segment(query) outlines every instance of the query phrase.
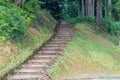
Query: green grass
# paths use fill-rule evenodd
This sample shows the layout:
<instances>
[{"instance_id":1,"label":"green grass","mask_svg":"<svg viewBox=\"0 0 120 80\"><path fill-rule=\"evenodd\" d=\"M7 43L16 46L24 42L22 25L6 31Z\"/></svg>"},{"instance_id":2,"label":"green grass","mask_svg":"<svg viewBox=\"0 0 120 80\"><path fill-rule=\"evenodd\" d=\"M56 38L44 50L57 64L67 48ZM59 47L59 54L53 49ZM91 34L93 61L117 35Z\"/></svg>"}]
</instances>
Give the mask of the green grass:
<instances>
[{"instance_id":1,"label":"green grass","mask_svg":"<svg viewBox=\"0 0 120 80\"><path fill-rule=\"evenodd\" d=\"M71 42L68 46L63 56L59 58L59 59L55 64L55 66L51 69L48 70L48 71L50 75L53 79L53 80L57 80L66 78L78 78L79 80L80 76L82 78L101 77L99 78L108 77L120 77L119 75L120 73L120 57L119 51L120 53L120 47L117 46L113 43L112 40L114 37L107 34L102 34L96 35L94 30L90 28L93 28L93 26L89 24L83 23L79 23L78 25L77 23L75 27L76 29L73 40ZM113 41L117 41L116 39ZM87 76L85 75L86 73L87 75ZM104 37L105 36L107 37ZM99 75L96 75L97 74Z\"/></svg>"}]
</instances>

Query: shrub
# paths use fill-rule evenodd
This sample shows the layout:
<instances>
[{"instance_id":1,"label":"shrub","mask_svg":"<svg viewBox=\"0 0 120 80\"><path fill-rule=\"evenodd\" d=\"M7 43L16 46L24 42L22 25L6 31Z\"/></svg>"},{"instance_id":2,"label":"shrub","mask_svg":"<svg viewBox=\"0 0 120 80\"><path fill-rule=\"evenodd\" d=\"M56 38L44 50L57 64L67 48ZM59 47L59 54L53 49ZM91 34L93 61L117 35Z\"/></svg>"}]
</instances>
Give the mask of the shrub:
<instances>
[{"instance_id":1,"label":"shrub","mask_svg":"<svg viewBox=\"0 0 120 80\"><path fill-rule=\"evenodd\" d=\"M10 4L11 5L5 5L8 3L3 2L1 3L0 4L0 42L6 40L6 39L11 37L12 39L16 39L20 37L24 36L25 32L26 34L27 26L33 21L31 20L35 17L34 15L27 12L14 5Z\"/></svg>"},{"instance_id":2,"label":"shrub","mask_svg":"<svg viewBox=\"0 0 120 80\"><path fill-rule=\"evenodd\" d=\"M21 15L14 11L14 9L10 9L4 6L0 6L0 35L3 40L10 37L15 38L17 38L24 35L26 31L26 27L25 18L21 16ZM18 34L20 35L17 35Z\"/></svg>"},{"instance_id":3,"label":"shrub","mask_svg":"<svg viewBox=\"0 0 120 80\"><path fill-rule=\"evenodd\" d=\"M90 22L95 23L95 18L87 16L81 16L77 18L79 20L77 21L84 22Z\"/></svg>"},{"instance_id":4,"label":"shrub","mask_svg":"<svg viewBox=\"0 0 120 80\"><path fill-rule=\"evenodd\" d=\"M71 23L84 22L88 22L95 23L95 19L91 17L87 16L81 16L76 18L64 17L63 20L66 21L67 21Z\"/></svg>"},{"instance_id":5,"label":"shrub","mask_svg":"<svg viewBox=\"0 0 120 80\"><path fill-rule=\"evenodd\" d=\"M30 0L28 1L24 4L24 8L28 11L31 12L35 12L39 11L41 3L42 4L44 3L38 0Z\"/></svg>"},{"instance_id":6,"label":"shrub","mask_svg":"<svg viewBox=\"0 0 120 80\"><path fill-rule=\"evenodd\" d=\"M102 25L104 26L104 30L111 34L115 35L119 35L120 33L120 22L117 22L106 19L102 19Z\"/></svg>"}]
</instances>

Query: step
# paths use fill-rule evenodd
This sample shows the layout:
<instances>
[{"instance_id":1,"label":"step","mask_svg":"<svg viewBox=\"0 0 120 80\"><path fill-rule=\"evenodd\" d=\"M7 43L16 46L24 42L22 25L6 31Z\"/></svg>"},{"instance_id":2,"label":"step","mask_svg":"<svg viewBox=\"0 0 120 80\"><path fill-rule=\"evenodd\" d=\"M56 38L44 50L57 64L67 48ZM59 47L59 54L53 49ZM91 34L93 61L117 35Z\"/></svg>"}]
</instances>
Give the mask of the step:
<instances>
[{"instance_id":1,"label":"step","mask_svg":"<svg viewBox=\"0 0 120 80\"><path fill-rule=\"evenodd\" d=\"M71 33L71 31L68 32L64 31L58 31L56 34L68 35L72 34Z\"/></svg>"},{"instance_id":2,"label":"step","mask_svg":"<svg viewBox=\"0 0 120 80\"><path fill-rule=\"evenodd\" d=\"M59 56L63 54L61 53L43 53L39 52L39 54L44 55L52 55Z\"/></svg>"},{"instance_id":3,"label":"step","mask_svg":"<svg viewBox=\"0 0 120 80\"><path fill-rule=\"evenodd\" d=\"M73 34L69 32L65 33L58 32L56 35L70 35Z\"/></svg>"},{"instance_id":4,"label":"step","mask_svg":"<svg viewBox=\"0 0 120 80\"><path fill-rule=\"evenodd\" d=\"M52 43L53 41L50 43L50 42L46 45L66 45L66 43L61 43L63 44L57 43L52 44L54 43Z\"/></svg>"},{"instance_id":5,"label":"step","mask_svg":"<svg viewBox=\"0 0 120 80\"><path fill-rule=\"evenodd\" d=\"M41 54L62 54L64 52L56 51L44 51L40 52L37 53Z\"/></svg>"},{"instance_id":6,"label":"step","mask_svg":"<svg viewBox=\"0 0 120 80\"><path fill-rule=\"evenodd\" d=\"M34 63L32 64L36 63L40 63L38 64L43 63L49 63L54 61L52 60L48 60L45 59L41 60L31 60L27 62L30 63Z\"/></svg>"},{"instance_id":7,"label":"step","mask_svg":"<svg viewBox=\"0 0 120 80\"><path fill-rule=\"evenodd\" d=\"M71 38L73 36L67 36L63 35L59 35L55 37L66 38Z\"/></svg>"},{"instance_id":8,"label":"step","mask_svg":"<svg viewBox=\"0 0 120 80\"><path fill-rule=\"evenodd\" d=\"M58 42L53 41L49 42L49 44L67 44L69 42Z\"/></svg>"},{"instance_id":9,"label":"step","mask_svg":"<svg viewBox=\"0 0 120 80\"><path fill-rule=\"evenodd\" d=\"M64 43L69 42L69 41L62 39L52 39L51 42L62 43ZM55 38L56 38L56 37L55 36Z\"/></svg>"},{"instance_id":10,"label":"step","mask_svg":"<svg viewBox=\"0 0 120 80\"><path fill-rule=\"evenodd\" d=\"M56 36L73 36L70 34L56 34Z\"/></svg>"},{"instance_id":11,"label":"step","mask_svg":"<svg viewBox=\"0 0 120 80\"><path fill-rule=\"evenodd\" d=\"M47 60L54 61L58 58L56 57L34 57L35 60Z\"/></svg>"},{"instance_id":12,"label":"step","mask_svg":"<svg viewBox=\"0 0 120 80\"><path fill-rule=\"evenodd\" d=\"M28 65L22 65L22 67L27 69L30 68L40 68L38 69L45 67L46 68L50 67L49 66L45 64L40 64L42 65L38 64L30 64Z\"/></svg>"},{"instance_id":13,"label":"step","mask_svg":"<svg viewBox=\"0 0 120 80\"><path fill-rule=\"evenodd\" d=\"M62 31L58 31L57 33L71 33L71 30L60 30Z\"/></svg>"},{"instance_id":14,"label":"step","mask_svg":"<svg viewBox=\"0 0 120 80\"><path fill-rule=\"evenodd\" d=\"M57 51L53 50L55 51L39 51L42 53L62 53L62 51Z\"/></svg>"},{"instance_id":15,"label":"step","mask_svg":"<svg viewBox=\"0 0 120 80\"><path fill-rule=\"evenodd\" d=\"M67 40L65 38L59 37L55 36L57 37L55 37L51 40L61 41L65 40L65 41ZM68 41L70 38L67 39Z\"/></svg>"},{"instance_id":16,"label":"step","mask_svg":"<svg viewBox=\"0 0 120 80\"><path fill-rule=\"evenodd\" d=\"M54 62L56 62L56 60L50 60L52 61L40 62L36 61L32 61L32 62L30 61L26 64L30 65L45 65L50 66L51 63L53 65Z\"/></svg>"},{"instance_id":17,"label":"step","mask_svg":"<svg viewBox=\"0 0 120 80\"><path fill-rule=\"evenodd\" d=\"M13 73L18 75L19 73L19 75L32 74L43 74L43 71L39 70L26 69L20 69L22 70L18 70Z\"/></svg>"},{"instance_id":18,"label":"step","mask_svg":"<svg viewBox=\"0 0 120 80\"><path fill-rule=\"evenodd\" d=\"M71 37L63 37L57 36L53 39L58 39L67 40L71 40Z\"/></svg>"},{"instance_id":19,"label":"step","mask_svg":"<svg viewBox=\"0 0 120 80\"><path fill-rule=\"evenodd\" d=\"M44 70L42 69L46 70L48 67L43 68L43 67L38 68L40 67L22 67L22 69L27 69L38 70Z\"/></svg>"},{"instance_id":20,"label":"step","mask_svg":"<svg viewBox=\"0 0 120 80\"><path fill-rule=\"evenodd\" d=\"M65 47L67 45L63 44L50 44L45 46L49 47Z\"/></svg>"},{"instance_id":21,"label":"step","mask_svg":"<svg viewBox=\"0 0 120 80\"><path fill-rule=\"evenodd\" d=\"M60 56L58 55L44 55L40 56L42 55L38 55L33 57L36 59L46 59L55 60Z\"/></svg>"},{"instance_id":22,"label":"step","mask_svg":"<svg viewBox=\"0 0 120 80\"><path fill-rule=\"evenodd\" d=\"M10 80L34 80L43 79L43 76L41 75L14 75L9 78L7 79Z\"/></svg>"},{"instance_id":23,"label":"step","mask_svg":"<svg viewBox=\"0 0 120 80\"><path fill-rule=\"evenodd\" d=\"M60 51L64 50L64 48L56 47L48 47L46 48L42 48L42 50L47 50L51 51L55 50L56 51Z\"/></svg>"},{"instance_id":24,"label":"step","mask_svg":"<svg viewBox=\"0 0 120 80\"><path fill-rule=\"evenodd\" d=\"M35 55L34 58L45 59L55 59L59 56L53 55Z\"/></svg>"}]
</instances>

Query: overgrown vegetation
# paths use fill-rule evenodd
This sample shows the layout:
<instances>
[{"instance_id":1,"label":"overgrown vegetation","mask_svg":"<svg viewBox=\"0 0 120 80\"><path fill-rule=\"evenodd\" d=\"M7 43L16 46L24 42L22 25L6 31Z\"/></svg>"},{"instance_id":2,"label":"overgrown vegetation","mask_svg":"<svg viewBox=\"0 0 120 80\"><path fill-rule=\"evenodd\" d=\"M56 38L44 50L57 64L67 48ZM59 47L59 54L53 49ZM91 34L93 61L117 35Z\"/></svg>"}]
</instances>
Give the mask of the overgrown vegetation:
<instances>
[{"instance_id":1,"label":"overgrown vegetation","mask_svg":"<svg viewBox=\"0 0 120 80\"><path fill-rule=\"evenodd\" d=\"M11 38L15 39L21 37L23 37L25 34L27 30L27 26L31 23L32 23L32 20L35 16L32 14L28 13L28 12L23 10L18 7L11 4L7 5L9 4L5 3L7 4L3 3L6 5L2 5L1 3L0 8L0 42L4 42L6 39Z\"/></svg>"},{"instance_id":2,"label":"overgrown vegetation","mask_svg":"<svg viewBox=\"0 0 120 80\"><path fill-rule=\"evenodd\" d=\"M70 79L90 78L91 78L116 77L120 77L119 75L120 69L120 58L119 60L120 53L119 55L120 50L119 46L114 44L115 41L116 43L119 39L116 38L106 33L105 33L98 35L95 34L94 26L90 24L84 23L79 23L75 25L75 35L65 51L64 55L60 58L59 59L55 64L55 66L51 69L49 69L49 73L53 79L53 80Z\"/></svg>"},{"instance_id":3,"label":"overgrown vegetation","mask_svg":"<svg viewBox=\"0 0 120 80\"><path fill-rule=\"evenodd\" d=\"M103 30L113 35L119 36L120 34L120 22L118 21L112 21L108 19L103 19L102 22L103 27L104 25Z\"/></svg>"},{"instance_id":4,"label":"overgrown vegetation","mask_svg":"<svg viewBox=\"0 0 120 80\"><path fill-rule=\"evenodd\" d=\"M40 8L40 4L34 2L34 0L30 0L30 2L28 1L25 5L20 8L20 7L15 5L9 2L12 2L10 1L8 2L4 1L0 1L0 79L1 80L1 77L11 70L11 69L15 68L22 63L31 55L32 55L35 50L41 46L43 42L50 38L53 29L53 25L57 24L56 23L56 21L54 20L49 12L45 10L41 10ZM27 7L28 3L29 4L29 8L28 9L28 5ZM36 6L33 6L34 5Z\"/></svg>"}]
</instances>

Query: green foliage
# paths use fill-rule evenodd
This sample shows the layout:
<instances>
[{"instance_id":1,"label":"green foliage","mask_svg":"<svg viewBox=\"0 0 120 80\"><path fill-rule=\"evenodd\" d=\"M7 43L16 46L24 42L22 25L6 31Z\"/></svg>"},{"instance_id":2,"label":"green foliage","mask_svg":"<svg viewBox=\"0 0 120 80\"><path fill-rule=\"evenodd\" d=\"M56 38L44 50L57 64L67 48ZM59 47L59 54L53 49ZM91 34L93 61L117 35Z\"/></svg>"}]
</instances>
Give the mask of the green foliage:
<instances>
[{"instance_id":1,"label":"green foliage","mask_svg":"<svg viewBox=\"0 0 120 80\"><path fill-rule=\"evenodd\" d=\"M0 4L0 42L6 40L6 39L12 37L10 38L16 39L20 37L24 36L24 33L25 35L27 29L27 25L29 25L32 21L32 20L34 17L35 16L31 14L25 11L24 11L20 8L16 6L9 3L3 2L1 3Z\"/></svg>"},{"instance_id":2,"label":"green foliage","mask_svg":"<svg viewBox=\"0 0 120 80\"><path fill-rule=\"evenodd\" d=\"M103 29L109 33L115 35L119 35L120 33L120 22L115 21L117 22L115 22L107 19L102 19L102 25L105 27Z\"/></svg>"},{"instance_id":3,"label":"green foliage","mask_svg":"<svg viewBox=\"0 0 120 80\"><path fill-rule=\"evenodd\" d=\"M74 23L81 22L88 22L95 23L95 19L91 17L87 16L80 16L82 17L73 18L67 17L62 20L67 21L74 24Z\"/></svg>"},{"instance_id":4,"label":"green foliage","mask_svg":"<svg viewBox=\"0 0 120 80\"><path fill-rule=\"evenodd\" d=\"M78 21L83 22L90 22L95 23L95 18L87 16L80 16L82 17L78 17Z\"/></svg>"},{"instance_id":5,"label":"green foliage","mask_svg":"<svg viewBox=\"0 0 120 80\"><path fill-rule=\"evenodd\" d=\"M26 25L25 20L21 15L14 11L14 9L10 9L3 6L0 6L0 12L1 10L0 15L0 38L1 36L2 40L6 40L5 39L10 37L15 38L19 37L24 35L26 30Z\"/></svg>"},{"instance_id":6,"label":"green foliage","mask_svg":"<svg viewBox=\"0 0 120 80\"><path fill-rule=\"evenodd\" d=\"M113 12L112 10L113 17L115 20L120 21L120 0L114 0L114 2L113 0L114 4L112 4L112 6Z\"/></svg>"},{"instance_id":7,"label":"green foliage","mask_svg":"<svg viewBox=\"0 0 120 80\"><path fill-rule=\"evenodd\" d=\"M38 0L30 0L24 4L24 7L27 11L32 12L36 12L40 10L40 5L44 3Z\"/></svg>"}]
</instances>

